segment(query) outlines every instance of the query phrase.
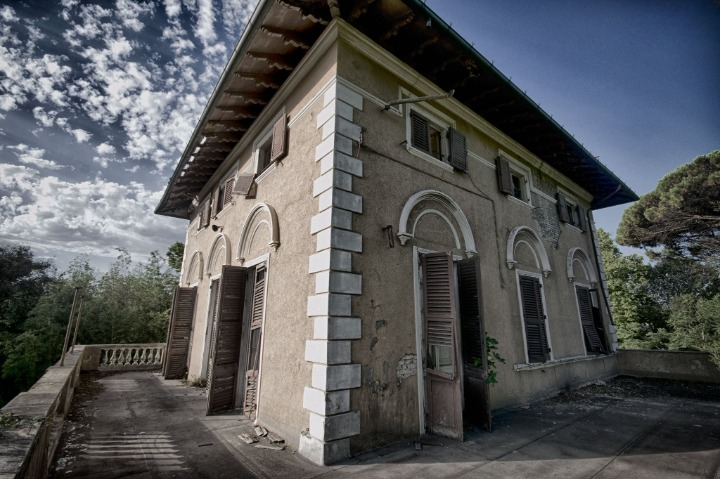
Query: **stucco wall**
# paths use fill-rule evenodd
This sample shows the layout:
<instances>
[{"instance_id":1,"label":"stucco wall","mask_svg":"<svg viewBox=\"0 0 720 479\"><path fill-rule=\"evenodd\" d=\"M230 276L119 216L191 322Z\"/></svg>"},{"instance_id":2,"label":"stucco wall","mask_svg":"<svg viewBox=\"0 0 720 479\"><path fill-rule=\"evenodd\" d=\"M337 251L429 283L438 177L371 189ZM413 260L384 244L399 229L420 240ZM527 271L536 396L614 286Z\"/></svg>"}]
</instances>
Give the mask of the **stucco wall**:
<instances>
[{"instance_id":1,"label":"stucco wall","mask_svg":"<svg viewBox=\"0 0 720 479\"><path fill-rule=\"evenodd\" d=\"M334 75L335 50L331 48L308 72L305 80L290 91L284 101L262 114L260 121L265 120L264 127L271 126L270 122L283 108L289 119L288 155L270 171L260 176L257 182L257 192L254 200L235 195L233 202L211 220L211 225L222 227L222 231L214 232L208 227L197 232L196 219L191 220L185 258L186 270L195 251L202 251L206 270L211 260L210 250L218 235L225 235L230 251L230 265L239 265L238 248L243 225L253 207L261 202L272 206L277 214L280 236L280 245L275 252L268 246L269 230L260 227L245 259L246 263L265 254L269 254L258 408L258 422L285 438L291 447L297 448L298 432L307 427L308 413L302 406L303 387L310 381L310 366L304 359L305 340L312 336L312 325L305 313L307 297L314 285L308 274L308 257L315 250L310 230L310 218L317 209L312 193L312 182L315 178L314 146L319 142L319 133L314 125L314 118L321 107L316 97ZM198 293L189 362L189 376L200 376L203 369L211 278L205 273L197 284ZM252 168L253 148L251 140L239 153L237 161L230 165L229 172ZM193 284L196 280L183 277L183 284ZM221 183L217 181L213 185L213 190Z\"/></svg>"},{"instance_id":2,"label":"stucco wall","mask_svg":"<svg viewBox=\"0 0 720 479\"><path fill-rule=\"evenodd\" d=\"M620 349L618 355L619 374L641 377L659 378L720 383L720 368L712 362L709 353L700 352L632 349Z\"/></svg>"}]
</instances>

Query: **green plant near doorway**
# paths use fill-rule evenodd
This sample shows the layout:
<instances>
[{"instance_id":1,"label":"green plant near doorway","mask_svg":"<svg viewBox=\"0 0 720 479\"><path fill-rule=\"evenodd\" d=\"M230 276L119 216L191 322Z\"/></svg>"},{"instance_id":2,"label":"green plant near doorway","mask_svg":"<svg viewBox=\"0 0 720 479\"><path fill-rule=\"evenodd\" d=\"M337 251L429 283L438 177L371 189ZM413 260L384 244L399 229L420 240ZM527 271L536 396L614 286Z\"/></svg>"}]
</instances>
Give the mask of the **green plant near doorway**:
<instances>
[{"instance_id":1,"label":"green plant near doorway","mask_svg":"<svg viewBox=\"0 0 720 479\"><path fill-rule=\"evenodd\" d=\"M505 363L506 359L501 356L498 351L498 341L497 339L486 334L485 337L487 361L487 373L484 381L488 384L493 385L498 383L497 376L496 366L498 362ZM482 367L482 358L475 358L473 365L476 367Z\"/></svg>"}]
</instances>

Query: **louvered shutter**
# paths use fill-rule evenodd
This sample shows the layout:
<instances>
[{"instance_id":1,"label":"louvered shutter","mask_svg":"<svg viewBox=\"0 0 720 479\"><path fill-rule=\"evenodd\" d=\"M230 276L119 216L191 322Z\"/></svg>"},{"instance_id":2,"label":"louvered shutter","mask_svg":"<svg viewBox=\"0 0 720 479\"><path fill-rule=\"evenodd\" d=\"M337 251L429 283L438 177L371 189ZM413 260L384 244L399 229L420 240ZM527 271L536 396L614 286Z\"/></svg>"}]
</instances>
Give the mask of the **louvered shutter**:
<instances>
[{"instance_id":1,"label":"louvered shutter","mask_svg":"<svg viewBox=\"0 0 720 479\"><path fill-rule=\"evenodd\" d=\"M246 268L224 265L220 282L218 313L211 373L208 378L208 401L207 414L234 409L241 339L246 277Z\"/></svg>"},{"instance_id":2,"label":"louvered shutter","mask_svg":"<svg viewBox=\"0 0 720 479\"><path fill-rule=\"evenodd\" d=\"M245 196L249 198L254 197L255 175L251 173L249 174L241 174L238 176L231 194L241 195Z\"/></svg>"},{"instance_id":3,"label":"louvered shutter","mask_svg":"<svg viewBox=\"0 0 720 479\"><path fill-rule=\"evenodd\" d=\"M602 343L599 334L595 327L592 310L592 306L590 292L587 288L577 286L576 290L581 322L585 338L590 351L595 352L602 352Z\"/></svg>"},{"instance_id":4,"label":"louvered shutter","mask_svg":"<svg viewBox=\"0 0 720 479\"><path fill-rule=\"evenodd\" d=\"M228 179L225 184L224 195L223 200L222 198L223 204L223 206L230 204L232 200L232 194L235 181L235 177Z\"/></svg>"},{"instance_id":5,"label":"louvered shutter","mask_svg":"<svg viewBox=\"0 0 720 479\"><path fill-rule=\"evenodd\" d=\"M425 328L428 356L428 369L454 378L456 374L455 358L456 354L454 325L456 312L455 297L455 282L453 276L453 265L451 253L430 253L422 256ZM451 370L438 364L441 358L436 355L437 351L444 350L450 347L450 354L443 358L452 362ZM436 364L429 364L434 360Z\"/></svg>"},{"instance_id":6,"label":"louvered shutter","mask_svg":"<svg viewBox=\"0 0 720 479\"><path fill-rule=\"evenodd\" d=\"M577 205L576 209L578 218L578 227L584 232L587 230L586 213L585 209Z\"/></svg>"},{"instance_id":7,"label":"louvered shutter","mask_svg":"<svg viewBox=\"0 0 720 479\"><path fill-rule=\"evenodd\" d=\"M462 133L455 129L450 127L448 131L448 136L450 156L449 160L451 165L456 169L467 173L467 158L466 137Z\"/></svg>"},{"instance_id":8,"label":"louvered shutter","mask_svg":"<svg viewBox=\"0 0 720 479\"><path fill-rule=\"evenodd\" d=\"M498 185L500 192L507 194L513 194L512 176L510 166L508 161L501 157L496 158L496 166L498 181Z\"/></svg>"},{"instance_id":9,"label":"louvered shutter","mask_svg":"<svg viewBox=\"0 0 720 479\"><path fill-rule=\"evenodd\" d=\"M202 227L206 227L209 226L210 222L211 214L211 203L209 199L205 202L203 209L202 218Z\"/></svg>"},{"instance_id":10,"label":"louvered shutter","mask_svg":"<svg viewBox=\"0 0 720 479\"><path fill-rule=\"evenodd\" d=\"M252 301L250 345L245 382L244 414L252 420L255 420L255 412L257 408L257 381L259 373L260 351L260 346L262 334L262 326L264 314L267 271L264 264L261 264L256 267Z\"/></svg>"},{"instance_id":11,"label":"louvered shutter","mask_svg":"<svg viewBox=\"0 0 720 479\"><path fill-rule=\"evenodd\" d=\"M428 153L430 152L430 143L428 129L428 123L426 119L413 111L410 112L411 130L411 146Z\"/></svg>"},{"instance_id":12,"label":"louvered shutter","mask_svg":"<svg viewBox=\"0 0 720 479\"><path fill-rule=\"evenodd\" d=\"M567 204L566 199L564 195L560 193L556 193L556 204L559 220L564 223L569 223L570 219L567 208Z\"/></svg>"},{"instance_id":13,"label":"louvered shutter","mask_svg":"<svg viewBox=\"0 0 720 479\"><path fill-rule=\"evenodd\" d=\"M189 346L189 340L193 322L195 309L196 287L189 288L183 287L177 287L174 294L171 312L167 344L166 345L166 359L163 371L165 379L179 379L183 377L185 373Z\"/></svg>"},{"instance_id":14,"label":"louvered shutter","mask_svg":"<svg viewBox=\"0 0 720 479\"><path fill-rule=\"evenodd\" d=\"M273 131L271 149L269 161L273 162L281 160L287 153L287 120L286 115L282 114L273 127Z\"/></svg>"},{"instance_id":15,"label":"louvered shutter","mask_svg":"<svg viewBox=\"0 0 720 479\"><path fill-rule=\"evenodd\" d=\"M530 363L541 362L546 362L549 358L549 349L546 335L544 310L542 300L540 280L527 276L520 276L519 280L520 286L524 321L528 352L528 359Z\"/></svg>"}]
</instances>

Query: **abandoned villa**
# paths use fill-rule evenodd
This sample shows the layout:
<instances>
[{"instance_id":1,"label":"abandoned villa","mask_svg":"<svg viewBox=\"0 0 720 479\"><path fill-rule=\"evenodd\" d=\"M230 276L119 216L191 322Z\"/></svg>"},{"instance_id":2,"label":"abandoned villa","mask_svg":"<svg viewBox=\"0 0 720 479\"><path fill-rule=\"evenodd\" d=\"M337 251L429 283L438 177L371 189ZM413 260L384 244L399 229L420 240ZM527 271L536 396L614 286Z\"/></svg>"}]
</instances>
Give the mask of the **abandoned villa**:
<instances>
[{"instance_id":1,"label":"abandoned villa","mask_svg":"<svg viewBox=\"0 0 720 479\"><path fill-rule=\"evenodd\" d=\"M372 448L428 432L462 440L464 428L473 425L491 429L492 410L525 404L577 385L617 375L616 342L591 211L637 200L637 195L420 0L261 0L218 82L155 212L188 220L184 260L169 327L165 378L207 378L208 414L236 409L279 435L311 461L325 465ZM488 371L486 337L504 359Z\"/></svg>"}]
</instances>

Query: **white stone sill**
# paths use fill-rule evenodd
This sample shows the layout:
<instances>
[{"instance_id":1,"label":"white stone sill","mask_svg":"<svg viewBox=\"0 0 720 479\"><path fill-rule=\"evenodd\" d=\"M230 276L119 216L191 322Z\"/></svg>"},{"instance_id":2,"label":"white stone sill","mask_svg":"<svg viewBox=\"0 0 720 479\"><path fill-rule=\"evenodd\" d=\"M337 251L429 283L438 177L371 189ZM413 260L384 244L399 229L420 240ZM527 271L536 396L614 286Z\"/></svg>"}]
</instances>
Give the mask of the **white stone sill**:
<instances>
[{"instance_id":1,"label":"white stone sill","mask_svg":"<svg viewBox=\"0 0 720 479\"><path fill-rule=\"evenodd\" d=\"M587 361L600 360L605 358L614 356L615 353L604 355L597 355L579 356L563 358L542 363L520 364L516 364L513 366L514 370L518 372L540 369L551 368L560 365Z\"/></svg>"}]
</instances>

